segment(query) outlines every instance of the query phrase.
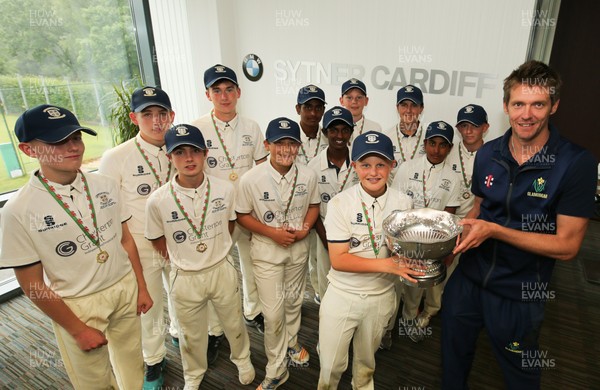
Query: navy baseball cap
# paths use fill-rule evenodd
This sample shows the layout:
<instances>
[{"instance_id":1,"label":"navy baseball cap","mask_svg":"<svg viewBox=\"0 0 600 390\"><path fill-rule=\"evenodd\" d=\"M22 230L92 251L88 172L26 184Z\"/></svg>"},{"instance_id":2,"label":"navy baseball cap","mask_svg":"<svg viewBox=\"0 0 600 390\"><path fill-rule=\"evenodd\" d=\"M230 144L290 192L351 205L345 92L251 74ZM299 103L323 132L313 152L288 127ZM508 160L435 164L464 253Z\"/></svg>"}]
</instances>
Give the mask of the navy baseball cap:
<instances>
[{"instance_id":1,"label":"navy baseball cap","mask_svg":"<svg viewBox=\"0 0 600 390\"><path fill-rule=\"evenodd\" d=\"M483 124L488 123L487 113L483 107L478 105L470 104L460 109L457 115L457 126L462 122L468 122L476 126L480 126Z\"/></svg>"},{"instance_id":2,"label":"navy baseball cap","mask_svg":"<svg viewBox=\"0 0 600 390\"><path fill-rule=\"evenodd\" d=\"M204 80L205 88L208 89L216 82L223 79L233 82L235 85L239 86L237 79L236 73L230 68L220 64L216 64L216 65L212 67L207 69L204 73Z\"/></svg>"},{"instance_id":3,"label":"navy baseball cap","mask_svg":"<svg viewBox=\"0 0 600 390\"><path fill-rule=\"evenodd\" d=\"M451 144L453 144L454 129L451 125L446 122L442 121L436 121L430 123L426 130L425 139L429 139L438 136L443 138Z\"/></svg>"},{"instance_id":4,"label":"navy baseball cap","mask_svg":"<svg viewBox=\"0 0 600 390\"><path fill-rule=\"evenodd\" d=\"M394 150L392 142L390 138L384 134L376 131L369 131L362 134L355 138L352 144L352 149L351 158L354 162L359 160L369 154L377 154L392 162L394 159Z\"/></svg>"},{"instance_id":5,"label":"navy baseball cap","mask_svg":"<svg viewBox=\"0 0 600 390\"><path fill-rule=\"evenodd\" d=\"M325 112L323 116L323 129L327 129L331 126L333 122L340 121L345 123L352 128L354 127L353 118L351 112L347 109L343 107L339 106L335 106Z\"/></svg>"},{"instance_id":6,"label":"navy baseball cap","mask_svg":"<svg viewBox=\"0 0 600 390\"><path fill-rule=\"evenodd\" d=\"M414 103L418 105L423 105L423 95L421 89L415 86L411 85L407 85L399 89L397 93L397 100L396 105L400 104L404 100L410 100Z\"/></svg>"},{"instance_id":7,"label":"navy baseball cap","mask_svg":"<svg viewBox=\"0 0 600 390\"><path fill-rule=\"evenodd\" d=\"M97 132L87 127L81 126L74 114L65 108L44 104L35 107L25 111L17 120L15 124L15 134L20 142L28 142L36 139L46 143L57 143L64 140L76 131L81 131L91 135L97 136Z\"/></svg>"},{"instance_id":8,"label":"navy baseball cap","mask_svg":"<svg viewBox=\"0 0 600 390\"><path fill-rule=\"evenodd\" d=\"M204 138L200 130L194 126L186 124L180 124L172 127L165 132L165 139L166 153L170 153L179 146L188 145L196 147L203 150L206 150L206 146Z\"/></svg>"},{"instance_id":9,"label":"navy baseball cap","mask_svg":"<svg viewBox=\"0 0 600 390\"><path fill-rule=\"evenodd\" d=\"M300 143L302 142L300 136L300 128L298 124L294 121L288 118L284 117L279 117L269 122L266 131L265 137L268 142L272 143L285 138L290 138Z\"/></svg>"},{"instance_id":10,"label":"navy baseball cap","mask_svg":"<svg viewBox=\"0 0 600 390\"><path fill-rule=\"evenodd\" d=\"M325 100L325 95L324 91L320 88L316 86L311 84L301 88L298 93L297 102L300 105L305 103L312 99L316 99L321 100L325 104L327 104Z\"/></svg>"},{"instance_id":11,"label":"navy baseball cap","mask_svg":"<svg viewBox=\"0 0 600 390\"><path fill-rule=\"evenodd\" d=\"M361 81L355 78L351 78L353 79L348 80L342 84L341 90L341 94L343 95L351 89L356 88L362 91L365 95L367 94L367 90L365 84Z\"/></svg>"},{"instance_id":12,"label":"navy baseball cap","mask_svg":"<svg viewBox=\"0 0 600 390\"><path fill-rule=\"evenodd\" d=\"M145 86L135 90L132 94L130 107L132 112L141 112L146 108L152 106L158 106L171 111L171 103L167 93L157 87Z\"/></svg>"}]
</instances>

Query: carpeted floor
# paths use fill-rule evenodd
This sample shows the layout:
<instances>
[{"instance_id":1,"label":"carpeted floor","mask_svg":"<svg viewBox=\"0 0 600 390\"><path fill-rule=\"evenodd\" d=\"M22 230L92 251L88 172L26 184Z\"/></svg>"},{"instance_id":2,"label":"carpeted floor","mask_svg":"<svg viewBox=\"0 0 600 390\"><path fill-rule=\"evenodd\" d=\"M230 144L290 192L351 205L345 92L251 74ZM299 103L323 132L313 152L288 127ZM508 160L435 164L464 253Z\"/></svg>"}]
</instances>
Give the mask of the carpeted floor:
<instances>
[{"instance_id":1,"label":"carpeted floor","mask_svg":"<svg viewBox=\"0 0 600 390\"><path fill-rule=\"evenodd\" d=\"M549 366L542 375L542 389L600 389L600 341L600 285L586 282L581 259L599 262L600 222L592 222L578 260L568 263L558 261L551 287L555 298L547 303L545 321L540 338L541 350L546 352ZM22 295L0 304L0 389L71 389L58 353L49 321ZM441 373L440 341L440 316L432 318L432 335L422 343L415 344L395 330L392 350L377 352L376 389L404 390L413 389L439 389ZM308 285L304 303L300 342L308 348L311 358L309 366L290 368L290 379L280 389L315 389L318 380L319 364L315 348L318 338L318 307L313 301L312 291ZM250 328L252 359L258 373L252 387L238 384L236 368L228 359L229 351L226 342L222 347L220 356L215 365L209 369L202 384L202 389L242 389L255 388L263 378L266 361L262 335ZM471 389L504 389L500 371L492 355L486 335L481 333L470 379ZM168 370L164 390L183 389L181 365L178 351L168 343ZM350 389L350 367L343 377L340 389Z\"/></svg>"}]
</instances>

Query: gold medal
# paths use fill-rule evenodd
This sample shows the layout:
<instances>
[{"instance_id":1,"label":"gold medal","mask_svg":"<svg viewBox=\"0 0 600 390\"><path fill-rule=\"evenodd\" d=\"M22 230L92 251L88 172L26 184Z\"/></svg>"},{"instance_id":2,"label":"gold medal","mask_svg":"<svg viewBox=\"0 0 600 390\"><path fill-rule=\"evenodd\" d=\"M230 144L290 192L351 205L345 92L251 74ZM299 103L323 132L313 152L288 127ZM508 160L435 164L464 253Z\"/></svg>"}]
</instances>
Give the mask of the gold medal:
<instances>
[{"instance_id":1,"label":"gold medal","mask_svg":"<svg viewBox=\"0 0 600 390\"><path fill-rule=\"evenodd\" d=\"M202 253L206 251L207 250L207 246L203 241L196 246L196 251Z\"/></svg>"},{"instance_id":2,"label":"gold medal","mask_svg":"<svg viewBox=\"0 0 600 390\"><path fill-rule=\"evenodd\" d=\"M469 191L465 191L464 193L463 191L462 197L466 200L470 198L471 197L471 193Z\"/></svg>"},{"instance_id":3,"label":"gold medal","mask_svg":"<svg viewBox=\"0 0 600 390\"><path fill-rule=\"evenodd\" d=\"M235 172L231 172L229 176L229 179L232 181L236 181L238 177L238 176Z\"/></svg>"},{"instance_id":4,"label":"gold medal","mask_svg":"<svg viewBox=\"0 0 600 390\"><path fill-rule=\"evenodd\" d=\"M106 251L102 250L97 254L97 258L96 259L98 263L104 263L108 260L109 256L109 255Z\"/></svg>"}]
</instances>

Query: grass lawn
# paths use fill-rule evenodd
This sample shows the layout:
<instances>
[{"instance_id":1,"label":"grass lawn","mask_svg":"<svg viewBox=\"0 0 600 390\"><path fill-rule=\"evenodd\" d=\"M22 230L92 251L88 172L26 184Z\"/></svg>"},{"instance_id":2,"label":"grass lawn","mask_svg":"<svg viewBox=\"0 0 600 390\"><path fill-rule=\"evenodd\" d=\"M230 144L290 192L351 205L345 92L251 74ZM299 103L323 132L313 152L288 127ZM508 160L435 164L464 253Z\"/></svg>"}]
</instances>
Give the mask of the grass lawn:
<instances>
[{"instance_id":1,"label":"grass lawn","mask_svg":"<svg viewBox=\"0 0 600 390\"><path fill-rule=\"evenodd\" d=\"M22 164L23 176L15 178L11 178L4 161L4 158L0 158L0 193L10 192L19 188L25 184L29 178L29 174L39 166L36 159L30 158L18 150L18 142L14 133L14 125L18 117L13 115L8 115L5 122L0 115L0 144L9 143L12 141L15 149ZM83 133L83 137L86 147L84 158L84 170L91 170L97 168L98 161L104 151L112 147L112 137L110 129L96 124L82 123L82 125L91 128L97 132L98 136L96 137Z\"/></svg>"}]
</instances>

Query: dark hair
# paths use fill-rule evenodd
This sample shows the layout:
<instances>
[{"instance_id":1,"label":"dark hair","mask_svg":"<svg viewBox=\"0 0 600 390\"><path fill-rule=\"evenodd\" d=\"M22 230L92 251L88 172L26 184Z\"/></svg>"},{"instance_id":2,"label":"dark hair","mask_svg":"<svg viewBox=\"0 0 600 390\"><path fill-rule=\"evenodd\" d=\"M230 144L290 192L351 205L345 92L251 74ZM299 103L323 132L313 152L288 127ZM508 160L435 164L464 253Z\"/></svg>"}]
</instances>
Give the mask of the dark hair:
<instances>
[{"instance_id":1,"label":"dark hair","mask_svg":"<svg viewBox=\"0 0 600 390\"><path fill-rule=\"evenodd\" d=\"M504 103L508 103L511 89L516 85L524 84L530 86L537 86L544 89L550 96L551 102L553 106L559 99L562 82L560 75L548 65L542 62L534 60L531 60L517 67L504 81L503 90L504 94L503 99Z\"/></svg>"},{"instance_id":2,"label":"dark hair","mask_svg":"<svg viewBox=\"0 0 600 390\"><path fill-rule=\"evenodd\" d=\"M354 128L354 126L349 126L347 123L340 119L335 119L337 120L332 121L326 129L325 127L321 128L321 130L324 135L327 136L328 130L334 125L338 123L342 123L347 126L350 127L352 135Z\"/></svg>"}]
</instances>

